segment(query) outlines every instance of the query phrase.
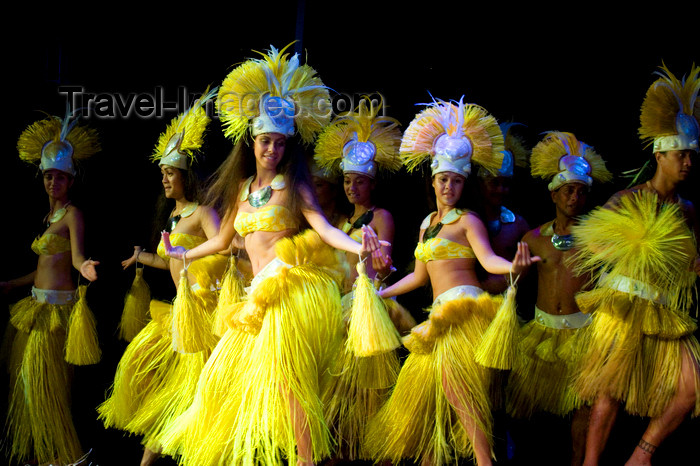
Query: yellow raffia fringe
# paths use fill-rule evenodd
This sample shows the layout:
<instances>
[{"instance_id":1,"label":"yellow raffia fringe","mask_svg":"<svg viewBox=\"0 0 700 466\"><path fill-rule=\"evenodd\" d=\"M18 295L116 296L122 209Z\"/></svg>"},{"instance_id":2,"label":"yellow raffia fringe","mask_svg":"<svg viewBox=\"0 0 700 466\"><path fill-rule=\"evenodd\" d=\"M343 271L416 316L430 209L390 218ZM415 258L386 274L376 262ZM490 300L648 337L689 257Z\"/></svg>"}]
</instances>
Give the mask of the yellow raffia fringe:
<instances>
[{"instance_id":1,"label":"yellow raffia fringe","mask_svg":"<svg viewBox=\"0 0 700 466\"><path fill-rule=\"evenodd\" d=\"M56 116L47 116L47 118L36 122L25 129L18 139L17 148L20 159L27 162L39 164L42 150L49 141L60 141L64 130L70 116L63 120ZM72 146L73 152L72 156L74 160L86 159L100 151L99 137L97 131L89 127L75 125L65 136L65 140Z\"/></svg>"},{"instance_id":2,"label":"yellow raffia fringe","mask_svg":"<svg viewBox=\"0 0 700 466\"><path fill-rule=\"evenodd\" d=\"M692 294L696 276L690 265L695 256L695 240L677 205L666 203L660 204L656 193L643 190L621 195L610 205L597 208L583 218L571 229L578 247L576 254L567 258L567 262L578 275L590 274L593 282L598 282L604 273L611 278L621 276L639 281L654 287L665 295L666 307L673 309L687 310L693 298Z\"/></svg>"},{"instance_id":3,"label":"yellow raffia fringe","mask_svg":"<svg viewBox=\"0 0 700 466\"><path fill-rule=\"evenodd\" d=\"M194 353L212 348L215 343L211 327L211 322L206 314L206 310L199 303L195 293L191 290L186 268L183 268L179 282L176 297L173 303L172 340L172 346L175 351L186 353Z\"/></svg>"},{"instance_id":4,"label":"yellow raffia fringe","mask_svg":"<svg viewBox=\"0 0 700 466\"><path fill-rule=\"evenodd\" d=\"M214 334L220 337L224 334L227 329L226 321L231 306L243 300L246 295L244 287L243 277L237 266L237 257L231 256L229 260L229 265L223 277L219 294L212 330Z\"/></svg>"},{"instance_id":5,"label":"yellow raffia fringe","mask_svg":"<svg viewBox=\"0 0 700 466\"><path fill-rule=\"evenodd\" d=\"M136 334L144 328L149 319L149 309L151 298L150 288L143 277L143 268L136 268L133 282L125 298L123 310L119 327L119 337L128 342L132 341Z\"/></svg>"},{"instance_id":6,"label":"yellow raffia fringe","mask_svg":"<svg viewBox=\"0 0 700 466\"><path fill-rule=\"evenodd\" d=\"M250 121L260 114L259 103L267 95L293 100L295 107L294 123L303 143L311 143L317 135L330 121L330 98L329 93L314 69L308 65L300 65L296 54L290 58L286 51L292 43L279 50L272 46L267 53L258 52L263 58L249 59L232 70L223 81L218 92L217 107L224 131L224 135L236 142L244 135L250 126Z\"/></svg>"},{"instance_id":7,"label":"yellow raffia fringe","mask_svg":"<svg viewBox=\"0 0 700 466\"><path fill-rule=\"evenodd\" d=\"M516 287L512 284L506 292L502 303L493 320L484 334L483 339L476 352L475 359L478 363L484 366L496 369L507 370L511 368L515 359L516 353L516 345L519 328L515 302Z\"/></svg>"},{"instance_id":8,"label":"yellow raffia fringe","mask_svg":"<svg viewBox=\"0 0 700 466\"><path fill-rule=\"evenodd\" d=\"M656 73L661 77L653 83L647 91L644 101L641 107L639 134L641 140L647 146L653 144L654 138L678 134L677 117L678 113L700 116L700 112L697 97L700 90L700 66L693 66L688 76L680 79L673 75L663 63L660 71Z\"/></svg>"},{"instance_id":9,"label":"yellow raffia fringe","mask_svg":"<svg viewBox=\"0 0 700 466\"><path fill-rule=\"evenodd\" d=\"M609 182L613 176L607 168L603 159L592 147L578 140L573 133L556 131L549 131L543 139L534 146L530 157L531 173L533 177L538 177L549 180L560 172L559 162L562 157L569 155L583 157L591 167L590 177L599 182Z\"/></svg>"},{"instance_id":10,"label":"yellow raffia fringe","mask_svg":"<svg viewBox=\"0 0 700 466\"><path fill-rule=\"evenodd\" d=\"M472 160L488 171L494 173L499 169L502 163L504 146L504 138L495 118L489 114L484 108L474 104L465 104L461 101L457 104L441 101L436 101L418 114L409 125L403 135L399 154L408 171L412 172L425 161L429 160L433 153L435 139L443 134L454 135L462 135L468 138L472 147Z\"/></svg>"},{"instance_id":11,"label":"yellow raffia fringe","mask_svg":"<svg viewBox=\"0 0 700 466\"><path fill-rule=\"evenodd\" d=\"M368 97L364 97L360 102L356 111L341 115L323 129L316 142L314 152L314 160L318 166L334 174L340 173L340 163L343 158L343 149L346 144L356 138L359 142L370 142L374 145L376 152L373 160L377 163L378 169L394 172L401 168L402 163L398 155L401 139L400 123L395 119L385 116L379 116L378 113L382 106L381 101L376 107Z\"/></svg>"},{"instance_id":12,"label":"yellow raffia fringe","mask_svg":"<svg viewBox=\"0 0 700 466\"><path fill-rule=\"evenodd\" d=\"M101 358L101 350L99 346L95 317L88 306L86 295L86 285L82 285L78 287L78 299L70 315L68 325L68 331L66 341L65 358L67 362L76 365L86 365L95 364L99 362Z\"/></svg>"},{"instance_id":13,"label":"yellow raffia fringe","mask_svg":"<svg viewBox=\"0 0 700 466\"><path fill-rule=\"evenodd\" d=\"M358 357L372 356L392 351L401 346L401 338L388 313L385 303L378 295L371 281L367 275L364 263L358 261L357 268L358 274L354 288L346 346Z\"/></svg>"},{"instance_id":14,"label":"yellow raffia fringe","mask_svg":"<svg viewBox=\"0 0 700 466\"><path fill-rule=\"evenodd\" d=\"M10 394L7 413L7 446L9 456L20 465L35 460L41 463L58 462L62 464L70 464L82 455L80 443L72 421L70 402L71 370L64 360L65 342L65 333L63 328L51 329L49 316L44 312L51 306L51 313L58 308L64 323L68 318L71 305L49 305L33 302L45 311L39 311L35 326L30 333L17 332L13 346L10 361Z\"/></svg>"}]
</instances>

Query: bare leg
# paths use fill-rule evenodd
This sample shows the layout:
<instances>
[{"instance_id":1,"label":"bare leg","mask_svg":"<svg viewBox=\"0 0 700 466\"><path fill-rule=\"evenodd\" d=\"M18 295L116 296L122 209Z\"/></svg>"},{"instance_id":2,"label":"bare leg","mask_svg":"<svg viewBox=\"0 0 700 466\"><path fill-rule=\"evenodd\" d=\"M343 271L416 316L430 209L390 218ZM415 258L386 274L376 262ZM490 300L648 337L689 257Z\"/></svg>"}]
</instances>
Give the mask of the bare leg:
<instances>
[{"instance_id":1,"label":"bare leg","mask_svg":"<svg viewBox=\"0 0 700 466\"><path fill-rule=\"evenodd\" d=\"M475 458L477 466L488 466L492 464L490 444L486 434L480 427L476 419L480 415L470 406L464 406L459 399L455 390L448 386L443 374L443 386L447 399L458 414L460 421L468 436L472 444Z\"/></svg>"},{"instance_id":2,"label":"bare leg","mask_svg":"<svg viewBox=\"0 0 700 466\"><path fill-rule=\"evenodd\" d=\"M571 459L571 466L579 466L583 464L585 452L587 427L591 409L587 405L578 409L573 413L571 423L572 452Z\"/></svg>"},{"instance_id":3,"label":"bare leg","mask_svg":"<svg viewBox=\"0 0 700 466\"><path fill-rule=\"evenodd\" d=\"M290 408L295 437L297 445L297 465L313 465L313 454L310 433L305 412L297 399L291 391L287 390L289 398Z\"/></svg>"},{"instance_id":4,"label":"bare leg","mask_svg":"<svg viewBox=\"0 0 700 466\"><path fill-rule=\"evenodd\" d=\"M160 452L158 452L145 448L142 457L140 464L140 466L149 466L155 462L160 456Z\"/></svg>"},{"instance_id":5,"label":"bare leg","mask_svg":"<svg viewBox=\"0 0 700 466\"><path fill-rule=\"evenodd\" d=\"M695 389L695 378L699 369L697 363L684 348L679 379L678 391L671 400L666 410L658 417L652 418L640 441L626 465L651 465L651 458L657 446L673 432L683 421L690 411L694 408L696 400Z\"/></svg>"},{"instance_id":6,"label":"bare leg","mask_svg":"<svg viewBox=\"0 0 700 466\"><path fill-rule=\"evenodd\" d=\"M589 466L597 465L616 419L619 406L619 402L606 395L601 395L596 399L591 408L586 438L584 465Z\"/></svg>"}]
</instances>

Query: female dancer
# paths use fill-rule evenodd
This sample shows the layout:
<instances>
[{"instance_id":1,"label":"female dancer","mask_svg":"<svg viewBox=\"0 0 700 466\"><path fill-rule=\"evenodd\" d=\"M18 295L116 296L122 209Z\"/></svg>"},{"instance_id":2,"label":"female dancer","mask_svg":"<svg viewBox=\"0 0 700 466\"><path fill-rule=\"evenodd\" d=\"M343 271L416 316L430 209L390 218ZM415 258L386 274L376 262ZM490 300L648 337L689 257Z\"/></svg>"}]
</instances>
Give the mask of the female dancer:
<instances>
[{"instance_id":1,"label":"female dancer","mask_svg":"<svg viewBox=\"0 0 700 466\"><path fill-rule=\"evenodd\" d=\"M375 234L367 227L362 245L328 223L315 201L306 165L288 139L298 130L303 141L308 143L328 121L328 92L311 67L299 64L297 54L292 57L274 48L260 58L248 60L231 72L220 87L218 107L226 132L236 143L235 149L216 173L211 192L221 201L224 218L218 235L196 248L168 247L169 255L191 260L227 246L237 231L243 238L254 275L246 301L231 308L227 330L218 343L201 376L194 404L174 425L165 448L180 455L180 463L195 465L254 463L275 464L283 462L309 464L329 454L331 444L320 398L328 376L328 367L337 354L342 328L339 288L340 281L333 247L365 256L380 247ZM314 229L294 236L304 220ZM245 135L250 127L252 153Z\"/></svg>"},{"instance_id":2,"label":"female dancer","mask_svg":"<svg viewBox=\"0 0 700 466\"><path fill-rule=\"evenodd\" d=\"M78 269L83 277L90 281L98 279L95 267L99 262L85 258L83 250L84 226L83 214L70 200L69 191L74 181L74 162L92 155L100 150L96 131L78 126L69 113L65 118L51 117L35 122L22 133L18 142L19 157L25 161L39 164L50 208L45 220L46 231L32 243L32 250L38 255L37 268L30 274L1 284L4 291L21 286L32 285L32 296L19 301L11 310L8 337L13 334L10 358L10 396L7 421L7 438L10 443L10 457L22 463L35 460L40 463L65 464L77 462L82 455L80 443L72 421L70 391L72 368L69 364L95 364L100 358L92 314L86 306L85 286L81 285L77 294L71 269Z\"/></svg>"},{"instance_id":3,"label":"female dancer","mask_svg":"<svg viewBox=\"0 0 700 466\"><path fill-rule=\"evenodd\" d=\"M159 435L166 425L188 407L191 402L199 374L217 340L211 329L214 309L217 302L216 279L222 277L228 256L214 254L206 259L192 264L168 257L161 242L156 253L145 252L137 245L132 256L121 263L124 269L139 262L152 267L169 270L178 292L173 304L153 299L150 304L151 321L140 331L128 346L118 366L109 398L98 407L99 417L106 427L113 427L142 437L144 448L141 465L152 464L160 454ZM215 95L216 89L196 102L191 109L175 118L159 139L152 158L159 162L165 198L173 205L166 227L173 243L193 247L216 235L219 228L219 218L215 210L198 204L197 179L191 167L196 152L202 145L204 132L210 120L202 106ZM190 325L181 325L182 320L188 320Z\"/></svg>"},{"instance_id":4,"label":"female dancer","mask_svg":"<svg viewBox=\"0 0 700 466\"><path fill-rule=\"evenodd\" d=\"M328 420L332 427L337 441L337 456L352 460L369 459L362 448L362 435L367 421L379 408L396 379L400 363L395 350L400 346L399 330L407 333L415 322L408 312L392 300L367 300L367 291L374 295L374 286L381 286L391 271L391 263L382 259L391 255L391 246L385 246L371 261L361 264L361 273L357 269L359 258L351 253L346 254L349 267L344 286L343 311L348 328L342 354L333 370L333 383L324 398L328 413ZM339 117L322 132L315 147L315 163L333 173L342 172L346 197L354 210L353 215L340 223L341 229L357 240L361 239L363 225L370 225L380 239L392 243L394 236L394 224L392 215L388 210L376 207L371 197L379 171L395 171L401 168L398 151L401 140L399 124L395 119L379 115L380 105L375 105L368 99L363 99L356 110Z\"/></svg>"},{"instance_id":5,"label":"female dancer","mask_svg":"<svg viewBox=\"0 0 700 466\"><path fill-rule=\"evenodd\" d=\"M439 101L418 114L404 134L400 154L410 171L430 156L437 211L427 217L421 226L420 241L415 253L417 259L414 272L379 293L384 298L406 293L428 283L432 285L434 300L428 320L414 328L404 342L411 353L405 362L390 398L370 423L366 435L367 447L374 460L411 458L432 464L441 464L455 457L474 455L478 464L491 464L491 421L489 395L490 371L475 362L475 355L484 333L497 312L501 300L482 292L476 277L475 267L477 260L489 272L498 274L519 273L537 258L531 258L526 245L520 244L513 263L494 254L489 244L487 230L476 215L460 208L462 191L473 160L486 169L497 168L503 147L503 138L495 120L477 105Z\"/></svg>"}]
</instances>

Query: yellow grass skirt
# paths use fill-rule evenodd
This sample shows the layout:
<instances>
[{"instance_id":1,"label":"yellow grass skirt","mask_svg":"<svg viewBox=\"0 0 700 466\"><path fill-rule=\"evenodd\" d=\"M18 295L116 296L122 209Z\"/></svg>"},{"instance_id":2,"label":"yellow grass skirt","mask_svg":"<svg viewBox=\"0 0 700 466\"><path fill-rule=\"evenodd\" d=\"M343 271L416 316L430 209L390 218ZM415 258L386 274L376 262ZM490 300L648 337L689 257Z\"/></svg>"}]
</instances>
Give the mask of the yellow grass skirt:
<instances>
[{"instance_id":1,"label":"yellow grass skirt","mask_svg":"<svg viewBox=\"0 0 700 466\"><path fill-rule=\"evenodd\" d=\"M332 370L333 377L328 389L324 394L323 400L326 411L327 420L336 443L334 457L350 460L371 459L364 447L364 433L369 420L387 400L389 394L397 379L400 367L400 363L397 351L393 350L364 357L358 357L347 343L347 338L343 342L341 353ZM349 293L343 296L343 304L344 322L349 322L353 294ZM392 300L385 300L388 309Z\"/></svg>"},{"instance_id":2,"label":"yellow grass skirt","mask_svg":"<svg viewBox=\"0 0 700 466\"><path fill-rule=\"evenodd\" d=\"M571 341L578 328L555 328L539 323L536 318L522 326L516 361L508 377L506 389L507 411L510 416L517 418L528 418L537 412L544 411L561 417L582 406L582 402L576 395L571 386L571 377L572 357L570 349Z\"/></svg>"},{"instance_id":3,"label":"yellow grass skirt","mask_svg":"<svg viewBox=\"0 0 700 466\"><path fill-rule=\"evenodd\" d=\"M579 354L574 382L574 388L581 398L589 402L594 401L599 394L606 394L621 402L628 413L645 417L656 417L665 410L678 388L682 357L682 352L686 351L696 362L700 360L700 346L693 333L697 327L695 321L685 312L674 310L652 300L604 287L600 287L592 291L578 294L577 301L582 311L593 312L591 325L581 330L575 339L574 354ZM692 415L700 416L700 396L696 396L696 403ZM700 374L695 372L696 394L700 395Z\"/></svg>"},{"instance_id":4,"label":"yellow grass skirt","mask_svg":"<svg viewBox=\"0 0 700 466\"><path fill-rule=\"evenodd\" d=\"M470 407L472 411L469 415L491 442L492 429L491 402L491 382L495 371L476 364L474 354L482 341L482 337L502 303L503 299L484 293L477 296L461 296L451 300L441 301L448 291L440 296L433 305L428 320L416 326L404 340L404 344L411 352L400 371L396 384L388 400L371 420L366 430L365 447L369 455L377 461L387 459L395 463L405 459L420 461L423 457L431 459L434 464L442 464L473 456L473 447L457 414L454 402L463 407Z\"/></svg>"},{"instance_id":5,"label":"yellow grass skirt","mask_svg":"<svg viewBox=\"0 0 700 466\"><path fill-rule=\"evenodd\" d=\"M330 378L329 368L339 353L343 327L339 288L342 278L325 265L336 262L336 255L312 230L281 240L276 245L277 259L256 275L246 301L231 307L227 320L229 328L221 338L202 372L193 404L163 435L164 452L179 457L180 464L202 466L218 464L294 464L297 460L295 428L303 429L310 439L314 457L303 459L319 461L330 454L332 441L326 422L321 396Z\"/></svg>"},{"instance_id":6,"label":"yellow grass skirt","mask_svg":"<svg viewBox=\"0 0 700 466\"><path fill-rule=\"evenodd\" d=\"M142 445L153 451L158 451L160 447L159 436L168 425L188 408L193 399L198 378L214 346L198 352L188 353L175 351L173 347L173 304L153 299L150 303L151 320L134 338L127 347L117 367L114 380L107 398L97 409L99 418L107 428L115 428L142 437ZM211 320L216 306L216 292L200 287L189 295L193 308L200 311Z\"/></svg>"},{"instance_id":7,"label":"yellow grass skirt","mask_svg":"<svg viewBox=\"0 0 700 466\"><path fill-rule=\"evenodd\" d=\"M8 362L9 368L10 387L6 438L10 445L9 456L20 463L36 460L40 463L57 462L66 464L77 461L83 454L77 434L72 421L70 388L73 371L72 366L65 361L66 338L70 313L74 306L74 291L32 290L48 296L57 295L57 300L49 298L47 302L42 302L33 296L22 299L13 306L10 313L10 324L14 330L7 335L13 334Z\"/></svg>"}]
</instances>

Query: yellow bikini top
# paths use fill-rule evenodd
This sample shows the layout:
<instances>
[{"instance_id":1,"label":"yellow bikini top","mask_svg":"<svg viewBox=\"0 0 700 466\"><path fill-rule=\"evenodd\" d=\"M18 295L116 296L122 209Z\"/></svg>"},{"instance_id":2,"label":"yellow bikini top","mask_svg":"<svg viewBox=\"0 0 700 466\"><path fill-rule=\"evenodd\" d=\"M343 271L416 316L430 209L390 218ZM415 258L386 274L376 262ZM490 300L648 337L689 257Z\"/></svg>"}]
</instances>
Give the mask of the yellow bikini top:
<instances>
[{"instance_id":1,"label":"yellow bikini top","mask_svg":"<svg viewBox=\"0 0 700 466\"><path fill-rule=\"evenodd\" d=\"M191 249L205 242L207 238L184 233L171 233L170 236L171 246L182 246L187 249ZM157 254L162 258L166 260L170 258L166 253L164 244L161 238L157 248Z\"/></svg>"},{"instance_id":2,"label":"yellow bikini top","mask_svg":"<svg viewBox=\"0 0 700 466\"><path fill-rule=\"evenodd\" d=\"M450 240L445 238L434 237L426 240L418 244L414 252L415 258L422 262L426 262L435 260L469 258L476 258L472 248ZM458 220L465 212L458 209L452 209L443 219L440 223L445 224L451 224ZM427 230L435 212L427 216L422 223L420 229Z\"/></svg>"},{"instance_id":3,"label":"yellow bikini top","mask_svg":"<svg viewBox=\"0 0 700 466\"><path fill-rule=\"evenodd\" d=\"M69 251L71 250L70 239L53 233L45 233L45 234L37 238L32 242L31 249L38 255L52 255Z\"/></svg>"},{"instance_id":4,"label":"yellow bikini top","mask_svg":"<svg viewBox=\"0 0 700 466\"><path fill-rule=\"evenodd\" d=\"M373 207L367 211L363 214L352 224L346 220L340 229L347 234L353 239L358 242L362 242L362 234L361 225L369 225L373 218L374 214L374 207ZM347 233L353 230L352 233Z\"/></svg>"},{"instance_id":5,"label":"yellow bikini top","mask_svg":"<svg viewBox=\"0 0 700 466\"><path fill-rule=\"evenodd\" d=\"M274 232L297 228L298 224L297 220L290 210L284 206L280 205L265 205L255 212L238 212L234 221L234 227L240 236L244 237L251 232L260 231Z\"/></svg>"},{"instance_id":6,"label":"yellow bikini top","mask_svg":"<svg viewBox=\"0 0 700 466\"><path fill-rule=\"evenodd\" d=\"M348 233L353 227L353 225L346 221L343 225L342 224L341 230L347 234L353 239L358 242L362 242L362 230L360 229L355 229L352 233Z\"/></svg>"}]
</instances>

